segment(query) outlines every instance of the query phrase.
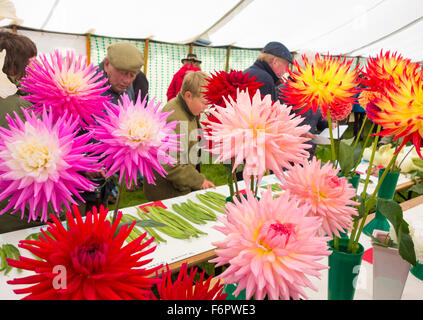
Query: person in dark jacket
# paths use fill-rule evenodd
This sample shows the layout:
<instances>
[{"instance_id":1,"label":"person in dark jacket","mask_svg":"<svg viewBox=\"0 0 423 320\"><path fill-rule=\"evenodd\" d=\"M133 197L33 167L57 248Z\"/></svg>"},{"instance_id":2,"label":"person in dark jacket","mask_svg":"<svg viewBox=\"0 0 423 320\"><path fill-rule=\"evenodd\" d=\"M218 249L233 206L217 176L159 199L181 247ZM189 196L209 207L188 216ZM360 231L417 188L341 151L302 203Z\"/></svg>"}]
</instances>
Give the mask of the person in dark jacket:
<instances>
[{"instance_id":1,"label":"person in dark jacket","mask_svg":"<svg viewBox=\"0 0 423 320\"><path fill-rule=\"evenodd\" d=\"M328 127L328 120L323 118L321 112L319 107L315 113L312 108L300 115L304 120L298 125L310 125L310 130L307 134L307 137L312 138ZM302 56L305 56L311 65L314 61L315 57L315 53L309 51L297 52L298 57L296 60L300 68L305 68L305 63ZM307 150L309 153L309 161L315 156L316 145L312 140L305 142L313 146ZM279 101L283 104L287 104L281 90L285 85L283 82L277 89L279 96ZM291 112L292 113L298 114L303 110L301 109L292 109ZM334 128L338 125L334 121L331 126Z\"/></svg>"},{"instance_id":2,"label":"person in dark jacket","mask_svg":"<svg viewBox=\"0 0 423 320\"><path fill-rule=\"evenodd\" d=\"M256 76L257 77L256 81L262 82L263 84L259 89L262 96L270 94L273 102L278 101L279 93L276 88L281 84L281 78L288 70L290 64L292 64L292 55L288 49L280 42L269 42L262 50L254 64L245 70L244 73L248 73L250 77Z\"/></svg>"},{"instance_id":3,"label":"person in dark jacket","mask_svg":"<svg viewBox=\"0 0 423 320\"><path fill-rule=\"evenodd\" d=\"M132 44L128 42L118 42L107 47L107 54L105 58L98 66L98 72L103 72L103 77L108 79L107 85L111 87L102 95L110 95L112 98L110 102L117 105L123 94L127 94L133 102L135 98L134 90L132 85L144 62L144 58L142 52ZM106 208L109 202L115 202L113 193L117 194L117 189L112 179L106 181L104 172L87 172L86 177L101 186L94 192L85 192L81 194L82 198L86 201L85 212L90 211L92 207L101 204Z\"/></svg>"},{"instance_id":4,"label":"person in dark jacket","mask_svg":"<svg viewBox=\"0 0 423 320\"><path fill-rule=\"evenodd\" d=\"M135 96L135 101L137 101L139 95L140 95L140 99L142 102L146 96L146 102L148 102L148 95L149 83L145 74L141 71L140 71L133 82L132 86Z\"/></svg>"}]
</instances>

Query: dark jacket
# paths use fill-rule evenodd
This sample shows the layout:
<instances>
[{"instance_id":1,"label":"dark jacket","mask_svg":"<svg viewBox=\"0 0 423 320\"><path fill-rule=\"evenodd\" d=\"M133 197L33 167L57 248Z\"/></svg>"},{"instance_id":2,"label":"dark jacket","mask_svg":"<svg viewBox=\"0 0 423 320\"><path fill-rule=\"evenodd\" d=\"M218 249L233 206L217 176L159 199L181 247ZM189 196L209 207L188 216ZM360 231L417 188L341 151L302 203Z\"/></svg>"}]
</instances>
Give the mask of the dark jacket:
<instances>
[{"instance_id":1,"label":"dark jacket","mask_svg":"<svg viewBox=\"0 0 423 320\"><path fill-rule=\"evenodd\" d=\"M141 92L140 99L142 102L144 99L146 95L147 97L146 101L148 102L149 96L148 98L149 83L145 74L141 71L140 71L133 82L132 87L134 91L135 97L135 102L138 98L139 92Z\"/></svg>"},{"instance_id":2,"label":"dark jacket","mask_svg":"<svg viewBox=\"0 0 423 320\"><path fill-rule=\"evenodd\" d=\"M309 132L313 134L317 134L326 128L328 128L328 120L323 118L319 107L315 113L314 113L312 108L300 115L304 120L298 125L309 125L310 127ZM309 160L315 155L316 146L311 140L305 143L312 144L312 147L308 150L310 154ZM279 93L279 100L281 104L287 104L284 98L283 94ZM291 109L291 113L299 114L303 109ZM280 92L280 89L284 87L284 84L281 84L277 89L278 92Z\"/></svg>"},{"instance_id":3,"label":"dark jacket","mask_svg":"<svg viewBox=\"0 0 423 320\"><path fill-rule=\"evenodd\" d=\"M266 62L258 60L256 60L253 65L243 71L249 74L249 77L257 76L256 81L262 82L263 84L259 89L262 96L270 94L273 102L277 101L279 94L276 87L280 85L280 79Z\"/></svg>"},{"instance_id":4,"label":"dark jacket","mask_svg":"<svg viewBox=\"0 0 423 320\"><path fill-rule=\"evenodd\" d=\"M176 134L182 134L183 136L179 138L181 151L177 152L176 156L177 162L174 166L164 165L163 167L167 173L165 178L157 174L155 176L156 178L155 185L144 182L144 191L146 198L150 201L155 201L180 196L200 189L206 177L196 169L196 163L194 163L192 157L198 147L198 140L192 138L199 135L192 132L199 129L199 124L198 117L192 114L180 93L176 97L167 103L163 108L163 112L174 111L167 119L167 122L180 121L174 130ZM181 129L187 128L187 132L180 132Z\"/></svg>"}]
</instances>

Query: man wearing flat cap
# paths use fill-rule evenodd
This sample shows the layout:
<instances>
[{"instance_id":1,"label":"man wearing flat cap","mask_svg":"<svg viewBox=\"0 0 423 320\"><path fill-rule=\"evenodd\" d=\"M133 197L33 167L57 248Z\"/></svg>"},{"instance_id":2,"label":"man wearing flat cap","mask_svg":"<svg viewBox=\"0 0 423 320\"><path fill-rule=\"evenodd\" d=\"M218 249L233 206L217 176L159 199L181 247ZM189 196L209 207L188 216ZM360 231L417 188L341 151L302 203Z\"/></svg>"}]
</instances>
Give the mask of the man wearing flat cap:
<instances>
[{"instance_id":1,"label":"man wearing flat cap","mask_svg":"<svg viewBox=\"0 0 423 320\"><path fill-rule=\"evenodd\" d=\"M99 65L99 71L104 71L104 77L107 77L110 87L108 91L103 94L107 95L111 95L113 100L109 101L115 104L123 93L127 93L131 100L135 100L135 96L132 84L144 63L143 53L135 46L128 42L119 42L109 46L107 49L107 54L103 61Z\"/></svg>"},{"instance_id":2,"label":"man wearing flat cap","mask_svg":"<svg viewBox=\"0 0 423 320\"><path fill-rule=\"evenodd\" d=\"M280 81L283 74L287 72L289 64L292 63L292 56L289 50L280 42L268 42L262 50L253 65L244 71L244 73L248 73L250 77L257 76L256 81L260 81L264 84L259 88L260 92L263 96L270 94L273 102L277 101L279 96L277 88L281 83Z\"/></svg>"},{"instance_id":3,"label":"man wearing flat cap","mask_svg":"<svg viewBox=\"0 0 423 320\"><path fill-rule=\"evenodd\" d=\"M132 86L133 82L144 63L143 53L135 46L128 42L118 42L107 47L107 54L103 61L98 65L98 72L103 72L103 79L107 77L108 81L105 85L110 85L110 88L102 95L109 95L113 98L109 101L116 105L123 94L127 94L132 101L135 101L135 97L134 90ZM91 192L83 192L81 195L86 202L86 211L91 210L91 208L99 202L107 208L108 202L115 203L115 196L112 194L118 192L113 180L105 180L104 173L98 172L90 172L85 175L90 180L95 182L101 186L99 193Z\"/></svg>"},{"instance_id":4,"label":"man wearing flat cap","mask_svg":"<svg viewBox=\"0 0 423 320\"><path fill-rule=\"evenodd\" d=\"M186 58L182 59L183 66L175 73L169 86L167 92L167 100L169 101L177 96L182 86L183 80L185 76L188 71L201 71L201 66L200 68L201 61L197 59L196 54L189 53Z\"/></svg>"}]
</instances>

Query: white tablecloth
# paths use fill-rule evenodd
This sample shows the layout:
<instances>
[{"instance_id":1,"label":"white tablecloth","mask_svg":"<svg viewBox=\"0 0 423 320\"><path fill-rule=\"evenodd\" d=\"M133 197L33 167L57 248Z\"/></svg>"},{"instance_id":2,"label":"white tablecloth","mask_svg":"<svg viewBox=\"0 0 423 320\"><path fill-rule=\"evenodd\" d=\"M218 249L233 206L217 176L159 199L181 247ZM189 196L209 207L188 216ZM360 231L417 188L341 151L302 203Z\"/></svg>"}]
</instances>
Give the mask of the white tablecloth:
<instances>
[{"instance_id":1,"label":"white tablecloth","mask_svg":"<svg viewBox=\"0 0 423 320\"><path fill-rule=\"evenodd\" d=\"M211 244L217 240L222 240L224 236L213 228L219 222L209 222L205 225L195 225L195 227L209 234L190 240L181 240L162 235L163 238L169 240L165 243L159 244L154 252L146 257L154 260L145 267L151 267L162 264L170 264L216 248ZM372 299L372 265L363 261L358 280L358 286L356 292L355 299ZM7 281L17 277L21 277L29 275L34 273L25 271L19 273L14 268L6 277L2 271L0 274L0 299L18 299L21 297L13 293L12 289L16 289L22 287L17 285L12 286L7 284ZM423 299L423 281L418 280L410 272L402 299ZM196 197L196 193L204 193L211 190L222 194L228 196L230 192L227 185L217 187L215 191L211 189L193 192L185 196L164 200L162 202L167 208L171 210L172 204L184 202L188 199L200 203ZM0 244L9 243L17 246L19 241L26 238L30 234L40 231L40 226L3 234L0 234ZM305 290L310 299L327 299L327 270L322 270L322 279L310 278L315 286L320 290L316 292L310 289ZM405 215L412 218L414 223L423 223L423 204L406 211ZM277 178L273 175L263 177L261 185L273 184L279 182ZM369 237L362 235L360 242L367 249L371 247ZM132 214L136 217L136 211L135 207L128 207L121 210L124 214ZM32 257L26 250L20 249L22 255ZM240 190L245 187L243 182L239 182ZM320 262L327 265L327 257ZM259 194L265 190L263 188L259 188Z\"/></svg>"}]
</instances>

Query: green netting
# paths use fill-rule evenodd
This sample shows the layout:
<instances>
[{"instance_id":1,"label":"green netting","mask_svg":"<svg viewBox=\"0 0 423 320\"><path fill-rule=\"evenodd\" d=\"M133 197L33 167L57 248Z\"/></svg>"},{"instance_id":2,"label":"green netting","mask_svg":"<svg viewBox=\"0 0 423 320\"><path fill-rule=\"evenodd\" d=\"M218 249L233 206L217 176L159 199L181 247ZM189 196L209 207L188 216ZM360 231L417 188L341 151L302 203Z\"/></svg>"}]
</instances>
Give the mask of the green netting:
<instances>
[{"instance_id":1,"label":"green netting","mask_svg":"<svg viewBox=\"0 0 423 320\"><path fill-rule=\"evenodd\" d=\"M181 59L186 57L189 51L189 45L179 45L150 42L149 47L149 51L147 67L147 78L149 82L149 96L154 97L163 104L167 102L166 93L173 76L182 66Z\"/></svg>"},{"instance_id":2,"label":"green netting","mask_svg":"<svg viewBox=\"0 0 423 320\"><path fill-rule=\"evenodd\" d=\"M198 59L202 61L201 66L202 71L208 74L214 73L217 71L225 70L226 58L226 48L215 48L195 46L193 48L193 53L197 55Z\"/></svg>"},{"instance_id":3,"label":"green netting","mask_svg":"<svg viewBox=\"0 0 423 320\"><path fill-rule=\"evenodd\" d=\"M232 69L238 71L242 71L246 69L252 65L255 61L260 51L260 50L239 49L235 49L233 47L230 51L229 62L229 67L228 72Z\"/></svg>"}]
</instances>

